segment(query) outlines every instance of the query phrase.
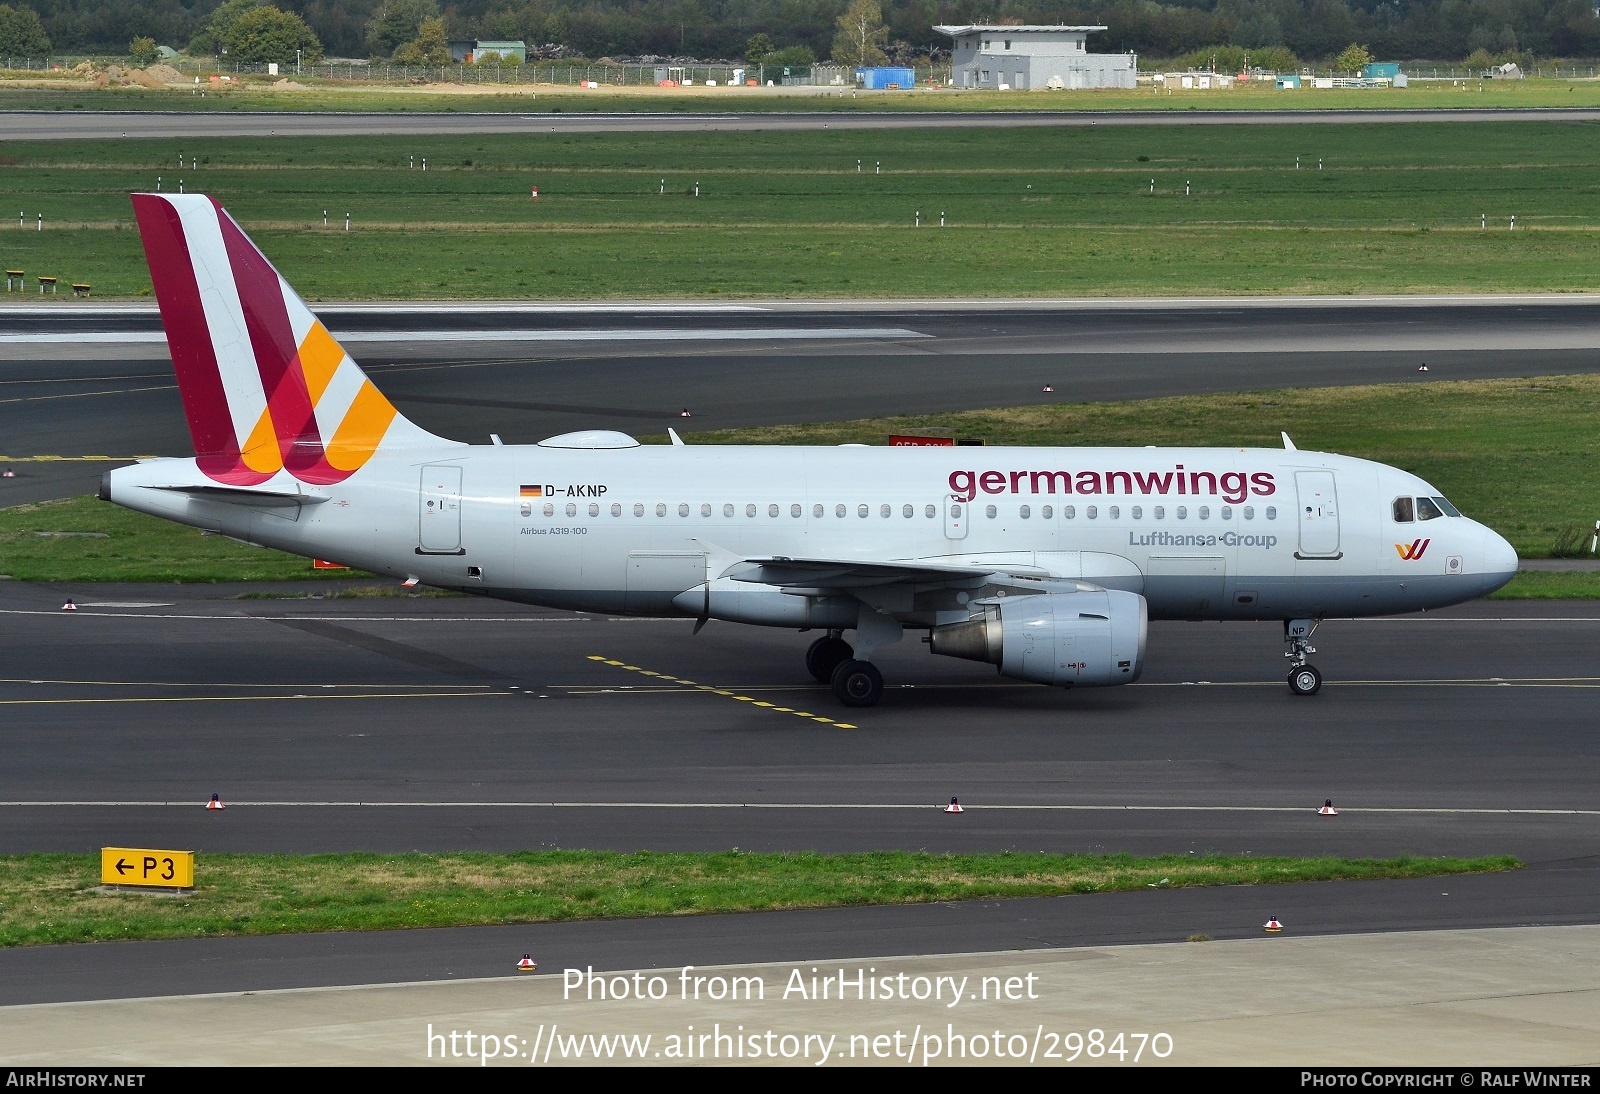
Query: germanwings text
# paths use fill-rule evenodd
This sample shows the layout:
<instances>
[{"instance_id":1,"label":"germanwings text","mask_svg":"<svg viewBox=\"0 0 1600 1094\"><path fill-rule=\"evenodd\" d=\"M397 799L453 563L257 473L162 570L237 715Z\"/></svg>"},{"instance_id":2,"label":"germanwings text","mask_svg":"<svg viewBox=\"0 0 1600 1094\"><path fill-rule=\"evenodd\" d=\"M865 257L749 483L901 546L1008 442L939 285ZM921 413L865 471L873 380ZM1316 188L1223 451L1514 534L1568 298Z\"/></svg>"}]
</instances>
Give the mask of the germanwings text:
<instances>
[{"instance_id":1,"label":"germanwings text","mask_svg":"<svg viewBox=\"0 0 1600 1094\"><path fill-rule=\"evenodd\" d=\"M1080 471L1075 473L1067 470L958 470L950 473L948 483L951 493L968 502L979 494L1039 494L1220 496L1227 503L1240 504L1252 496L1267 497L1277 493L1273 473L1191 471L1179 463L1170 471Z\"/></svg>"}]
</instances>

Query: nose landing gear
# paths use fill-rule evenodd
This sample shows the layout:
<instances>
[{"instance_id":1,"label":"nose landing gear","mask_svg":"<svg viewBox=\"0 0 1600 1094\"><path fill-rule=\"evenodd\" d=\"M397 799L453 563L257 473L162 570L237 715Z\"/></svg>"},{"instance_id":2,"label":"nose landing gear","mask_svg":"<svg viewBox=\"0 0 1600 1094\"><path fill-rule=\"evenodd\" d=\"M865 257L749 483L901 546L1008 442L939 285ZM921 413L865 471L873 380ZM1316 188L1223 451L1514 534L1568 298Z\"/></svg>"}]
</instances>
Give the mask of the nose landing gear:
<instances>
[{"instance_id":1,"label":"nose landing gear","mask_svg":"<svg viewBox=\"0 0 1600 1094\"><path fill-rule=\"evenodd\" d=\"M1291 670L1288 676L1288 684L1294 694L1307 696L1316 694L1320 689L1322 678L1320 671L1308 663L1308 655L1318 652L1310 643L1310 638L1320 623L1321 619L1294 619L1285 621L1285 642L1290 643L1290 650L1283 655L1291 661Z\"/></svg>"}]
</instances>

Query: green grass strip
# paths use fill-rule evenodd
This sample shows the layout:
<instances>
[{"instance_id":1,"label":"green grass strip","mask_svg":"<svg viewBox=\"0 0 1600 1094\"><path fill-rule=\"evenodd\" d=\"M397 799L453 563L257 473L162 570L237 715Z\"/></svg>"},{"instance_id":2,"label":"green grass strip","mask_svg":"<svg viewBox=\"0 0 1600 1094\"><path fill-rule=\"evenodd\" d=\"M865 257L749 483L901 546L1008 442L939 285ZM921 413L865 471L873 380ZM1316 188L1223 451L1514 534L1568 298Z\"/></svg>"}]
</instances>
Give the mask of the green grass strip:
<instances>
[{"instance_id":1,"label":"green grass strip","mask_svg":"<svg viewBox=\"0 0 1600 1094\"><path fill-rule=\"evenodd\" d=\"M520 853L267 855L197 855L195 892L172 896L99 892L99 857L74 853L0 857L0 945L433 927L916 903L1166 888L1423 877L1520 869L1513 857L1356 859L1170 855L1153 857L1009 853L954 855L902 852L815 854L532 851Z\"/></svg>"}]
</instances>

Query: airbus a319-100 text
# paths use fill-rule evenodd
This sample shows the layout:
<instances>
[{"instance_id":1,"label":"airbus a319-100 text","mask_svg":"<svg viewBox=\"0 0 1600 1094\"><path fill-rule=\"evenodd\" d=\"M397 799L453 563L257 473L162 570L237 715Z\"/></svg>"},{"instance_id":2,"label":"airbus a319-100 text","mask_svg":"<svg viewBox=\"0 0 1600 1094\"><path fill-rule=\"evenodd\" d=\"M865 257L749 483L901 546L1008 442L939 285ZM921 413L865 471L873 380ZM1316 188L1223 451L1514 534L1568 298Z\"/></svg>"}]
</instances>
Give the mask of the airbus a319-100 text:
<instances>
[{"instance_id":1,"label":"airbus a319-100 text","mask_svg":"<svg viewBox=\"0 0 1600 1094\"><path fill-rule=\"evenodd\" d=\"M434 436L400 415L223 209L205 195L138 194L132 198L197 456L147 460L106 474L100 496L133 509L258 544L434 586L549 607L644 616L672 616L824 632L806 651L806 668L851 707L875 704L884 684L872 657L908 630L926 632L932 653L993 663L1004 676L1055 686L1117 686L1140 678L1149 619L1284 621L1293 691L1315 694L1322 676L1308 661L1311 634L1321 619L1411 612L1464 602L1500 588L1517 570L1514 549L1411 473L1358 458L1284 448L1055 448L698 446L650 445L606 429L571 433L530 445L470 445Z\"/></svg>"}]
</instances>

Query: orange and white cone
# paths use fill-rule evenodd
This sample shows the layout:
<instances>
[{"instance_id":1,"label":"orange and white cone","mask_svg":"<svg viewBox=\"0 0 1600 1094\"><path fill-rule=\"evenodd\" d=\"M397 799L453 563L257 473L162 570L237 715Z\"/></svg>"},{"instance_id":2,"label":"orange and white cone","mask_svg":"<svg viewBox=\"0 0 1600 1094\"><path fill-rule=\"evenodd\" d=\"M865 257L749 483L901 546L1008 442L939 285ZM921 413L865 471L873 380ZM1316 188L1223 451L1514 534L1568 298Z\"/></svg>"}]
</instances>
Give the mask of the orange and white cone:
<instances>
[{"instance_id":1,"label":"orange and white cone","mask_svg":"<svg viewBox=\"0 0 1600 1094\"><path fill-rule=\"evenodd\" d=\"M1264 926L1264 930L1269 933L1280 933L1283 929L1282 925L1275 916L1269 916L1269 919Z\"/></svg>"},{"instance_id":2,"label":"orange and white cone","mask_svg":"<svg viewBox=\"0 0 1600 1094\"><path fill-rule=\"evenodd\" d=\"M1322 807L1318 811L1319 815L1330 816L1337 816L1339 811L1333 805L1331 799L1327 799Z\"/></svg>"},{"instance_id":3,"label":"orange and white cone","mask_svg":"<svg viewBox=\"0 0 1600 1094\"><path fill-rule=\"evenodd\" d=\"M1041 389L1045 393L1053 393L1054 391L1053 385L1047 384Z\"/></svg>"},{"instance_id":4,"label":"orange and white cone","mask_svg":"<svg viewBox=\"0 0 1600 1094\"><path fill-rule=\"evenodd\" d=\"M532 972L536 970L537 966L536 962L532 959L530 954L524 954L520 961L515 965L518 972Z\"/></svg>"},{"instance_id":5,"label":"orange and white cone","mask_svg":"<svg viewBox=\"0 0 1600 1094\"><path fill-rule=\"evenodd\" d=\"M686 419L692 417L691 411L687 408L684 408L679 415L680 418L684 418Z\"/></svg>"},{"instance_id":6,"label":"orange and white cone","mask_svg":"<svg viewBox=\"0 0 1600 1094\"><path fill-rule=\"evenodd\" d=\"M68 598L65 602L60 610L69 612L78 610L72 599Z\"/></svg>"},{"instance_id":7,"label":"orange and white cone","mask_svg":"<svg viewBox=\"0 0 1600 1094\"><path fill-rule=\"evenodd\" d=\"M6 468L3 472L0 472L0 477L7 478L16 478L14 470L10 468Z\"/></svg>"},{"instance_id":8,"label":"orange and white cone","mask_svg":"<svg viewBox=\"0 0 1600 1094\"><path fill-rule=\"evenodd\" d=\"M944 808L943 812L950 814L959 814L965 811L956 797L952 797L949 805Z\"/></svg>"},{"instance_id":9,"label":"orange and white cone","mask_svg":"<svg viewBox=\"0 0 1600 1094\"><path fill-rule=\"evenodd\" d=\"M1418 367L1417 372L1427 372L1430 370L1425 362Z\"/></svg>"},{"instance_id":10,"label":"orange and white cone","mask_svg":"<svg viewBox=\"0 0 1600 1094\"><path fill-rule=\"evenodd\" d=\"M220 796L214 793L205 807L207 811L221 811L227 807L220 801Z\"/></svg>"}]
</instances>

